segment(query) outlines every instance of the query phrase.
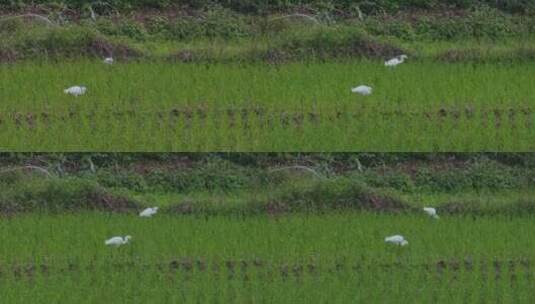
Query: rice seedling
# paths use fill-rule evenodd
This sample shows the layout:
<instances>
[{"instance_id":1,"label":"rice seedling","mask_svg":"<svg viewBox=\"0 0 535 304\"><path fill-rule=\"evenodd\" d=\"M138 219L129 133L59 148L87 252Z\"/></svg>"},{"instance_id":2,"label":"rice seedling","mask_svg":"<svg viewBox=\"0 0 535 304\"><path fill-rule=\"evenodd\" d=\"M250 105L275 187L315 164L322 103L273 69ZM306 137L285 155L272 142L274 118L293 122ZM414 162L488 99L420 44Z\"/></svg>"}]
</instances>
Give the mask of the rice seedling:
<instances>
[{"instance_id":1,"label":"rice seedling","mask_svg":"<svg viewBox=\"0 0 535 304\"><path fill-rule=\"evenodd\" d=\"M173 301L192 302L315 302L344 303L359 300L390 303L423 302L474 303L483 301L528 302L534 295L531 286L533 282L532 257L535 251L528 232L534 228L531 217L483 217L443 216L438 220L429 219L426 215L360 213L295 215L280 217L200 217L159 214L148 220L132 215L118 215L102 213L82 213L69 215L31 215L5 219L0 222L0 288L4 301L11 303L42 303L75 301L85 303L124 300L135 302ZM103 244L107 236L124 233L132 234L132 242L117 248L109 248ZM403 233L411 243L403 247L391 247L384 243L384 237L393 233Z\"/></svg>"},{"instance_id":2,"label":"rice seedling","mask_svg":"<svg viewBox=\"0 0 535 304\"><path fill-rule=\"evenodd\" d=\"M256 64L171 64L159 62L105 65L100 62L74 61L63 63L27 63L0 66L0 147L11 150L70 151L160 151L164 150L185 151L215 150L224 151L308 151L318 150L341 151L474 151L478 150L519 151L534 150L535 134L531 131L534 121L532 97L535 90L531 83L533 64L448 64L424 61L407 63L388 70L381 62L355 61L328 63L291 64L280 66ZM359 83L368 83L374 88L372 96L360 96L352 93L350 88ZM62 91L71 85L85 85L88 91L82 96L69 96Z\"/></svg>"}]
</instances>

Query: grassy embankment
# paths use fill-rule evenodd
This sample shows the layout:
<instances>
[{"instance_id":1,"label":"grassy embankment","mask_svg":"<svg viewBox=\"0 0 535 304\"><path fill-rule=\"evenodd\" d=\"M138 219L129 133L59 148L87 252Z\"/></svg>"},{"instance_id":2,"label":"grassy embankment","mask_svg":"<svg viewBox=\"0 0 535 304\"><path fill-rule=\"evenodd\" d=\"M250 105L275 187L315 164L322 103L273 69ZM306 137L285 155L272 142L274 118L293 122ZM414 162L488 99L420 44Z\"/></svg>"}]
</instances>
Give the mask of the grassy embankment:
<instances>
[{"instance_id":1,"label":"grassy embankment","mask_svg":"<svg viewBox=\"0 0 535 304\"><path fill-rule=\"evenodd\" d=\"M364 154L364 168L357 157L340 160L311 156L284 159L254 157L256 164L247 164L228 157L214 156L195 159L172 156L168 159L151 161L141 160L120 164L104 160L95 166L88 155L81 160L45 161L38 158L2 170L1 210L7 214L36 211L57 212L95 209L122 212L134 212L145 206L159 205L166 213L205 214L280 214L305 211L318 212L333 210L369 210L392 212L420 213L419 208L426 205L437 206L441 212L456 214L504 214L519 215L531 212L534 176L533 169L529 162L515 165L490 157L467 154L450 163L444 156L429 160L410 159L384 165L380 155L375 159ZM37 159L48 171L25 167L29 164L35 164Z\"/></svg>"},{"instance_id":2,"label":"grassy embankment","mask_svg":"<svg viewBox=\"0 0 535 304\"><path fill-rule=\"evenodd\" d=\"M155 9L120 10L109 9L96 12L93 19L88 12L88 7L42 6L28 7L12 11L0 19L0 60L7 61L30 59L107 56L113 54L117 59L138 58L164 58L188 62L234 61L264 61L275 63L300 60L353 57L383 58L405 52L413 59L424 58L447 61L498 61L523 60L534 57L534 47L533 30L535 26L529 10L514 13L480 5L459 8L443 6L422 8L407 6L398 9L385 7L359 13L347 7L318 8L313 5L278 8L248 14L227 7L210 5L193 8L173 7ZM50 22L37 18L15 18L27 12L40 13Z\"/></svg>"}]
</instances>

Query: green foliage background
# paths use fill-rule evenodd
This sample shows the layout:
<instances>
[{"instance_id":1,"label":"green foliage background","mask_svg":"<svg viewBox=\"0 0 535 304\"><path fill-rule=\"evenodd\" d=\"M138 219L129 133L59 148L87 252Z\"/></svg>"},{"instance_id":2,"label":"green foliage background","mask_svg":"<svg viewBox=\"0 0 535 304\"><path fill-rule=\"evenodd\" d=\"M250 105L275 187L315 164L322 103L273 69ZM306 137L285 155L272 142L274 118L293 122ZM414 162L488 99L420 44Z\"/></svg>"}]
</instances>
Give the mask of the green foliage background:
<instances>
[{"instance_id":1,"label":"green foliage background","mask_svg":"<svg viewBox=\"0 0 535 304\"><path fill-rule=\"evenodd\" d=\"M107 1L99 1L99 4L106 3L109 8L124 9L155 8L165 8L171 6L186 6L194 8L203 8L208 6L219 5L243 12L252 13L261 13L266 11L281 10L285 10L300 6L310 6L320 8L326 8L351 9L356 7L370 11L394 11L400 9L406 9L421 8L426 9L446 6L465 9L480 5L486 5L511 12L525 12L534 8L535 4L530 0L481 0L477 1L467 0L389 0L367 1L339 0L250 0L111 0ZM65 5L74 8L80 8L88 4L88 1L80 0L65 0L61 1L39 0L1 0L0 5L9 8L14 8L26 5L43 4L56 4Z\"/></svg>"}]
</instances>

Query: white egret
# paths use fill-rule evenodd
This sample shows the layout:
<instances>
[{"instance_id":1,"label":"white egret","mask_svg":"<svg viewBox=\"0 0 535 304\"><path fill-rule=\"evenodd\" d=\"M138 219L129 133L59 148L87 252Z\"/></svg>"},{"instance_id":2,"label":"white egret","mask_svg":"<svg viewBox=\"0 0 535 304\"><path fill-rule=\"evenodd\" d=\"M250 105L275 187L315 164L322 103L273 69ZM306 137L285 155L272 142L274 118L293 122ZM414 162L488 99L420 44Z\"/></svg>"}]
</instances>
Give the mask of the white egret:
<instances>
[{"instance_id":1,"label":"white egret","mask_svg":"<svg viewBox=\"0 0 535 304\"><path fill-rule=\"evenodd\" d=\"M408 58L408 56L403 54L397 57L393 58L389 60L384 63L386 67L395 67L400 64L404 62L404 60Z\"/></svg>"},{"instance_id":2,"label":"white egret","mask_svg":"<svg viewBox=\"0 0 535 304\"><path fill-rule=\"evenodd\" d=\"M361 85L351 89L351 92L360 94L361 95L367 96L372 94L372 87L370 87L365 85Z\"/></svg>"},{"instance_id":3,"label":"white egret","mask_svg":"<svg viewBox=\"0 0 535 304\"><path fill-rule=\"evenodd\" d=\"M409 245L408 244L408 242L403 236L399 235L394 235L385 238L385 242L395 244L401 246Z\"/></svg>"},{"instance_id":4,"label":"white egret","mask_svg":"<svg viewBox=\"0 0 535 304\"><path fill-rule=\"evenodd\" d=\"M75 96L80 96L85 94L87 90L88 89L84 86L73 86L64 90L64 93L69 94Z\"/></svg>"},{"instance_id":5,"label":"white egret","mask_svg":"<svg viewBox=\"0 0 535 304\"><path fill-rule=\"evenodd\" d=\"M158 207L154 207L152 208L147 208L141 212L140 212L139 216L142 217L150 217L158 212Z\"/></svg>"},{"instance_id":6,"label":"white egret","mask_svg":"<svg viewBox=\"0 0 535 304\"><path fill-rule=\"evenodd\" d=\"M426 213L430 216L436 219L440 218L439 217L437 214L436 209L431 207L425 207L424 206L423 211Z\"/></svg>"},{"instance_id":7,"label":"white egret","mask_svg":"<svg viewBox=\"0 0 535 304\"><path fill-rule=\"evenodd\" d=\"M110 65L114 63L114 59L112 57L109 57L105 58L103 62L106 64Z\"/></svg>"},{"instance_id":8,"label":"white egret","mask_svg":"<svg viewBox=\"0 0 535 304\"><path fill-rule=\"evenodd\" d=\"M127 244L131 237L132 236L128 235L124 237L125 238L119 236L113 237L105 241L105 245L118 247L122 245Z\"/></svg>"}]
</instances>

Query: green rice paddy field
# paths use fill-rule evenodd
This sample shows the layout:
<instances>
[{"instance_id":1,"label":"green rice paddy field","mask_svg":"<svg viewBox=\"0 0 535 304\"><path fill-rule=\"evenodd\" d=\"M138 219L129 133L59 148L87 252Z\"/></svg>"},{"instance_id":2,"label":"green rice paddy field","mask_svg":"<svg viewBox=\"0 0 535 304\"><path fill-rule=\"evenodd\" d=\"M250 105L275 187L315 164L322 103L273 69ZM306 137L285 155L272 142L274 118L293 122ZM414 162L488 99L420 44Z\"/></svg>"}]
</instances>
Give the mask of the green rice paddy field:
<instances>
[{"instance_id":1,"label":"green rice paddy field","mask_svg":"<svg viewBox=\"0 0 535 304\"><path fill-rule=\"evenodd\" d=\"M354 61L330 63L298 63L279 65L223 63L205 64L182 64L158 61L119 63L109 66L93 61L68 61L60 63L23 63L0 66L0 150L63 151L318 151L531 151L535 149L535 113L535 63L505 63L479 64L409 61L394 69L386 69L380 61ZM89 89L84 96L74 97L63 93L64 89L74 85L85 85ZM363 84L373 86L372 96L362 96L351 93L350 88Z\"/></svg>"},{"instance_id":2,"label":"green rice paddy field","mask_svg":"<svg viewBox=\"0 0 535 304\"><path fill-rule=\"evenodd\" d=\"M276 217L259 216L241 217L222 216L204 217L161 214L145 220L136 216L104 213L85 213L66 215L21 215L0 220L0 293L4 303L310 303L529 303L535 295L533 284L535 246L532 236L535 224L532 217L498 217L446 216L435 221L424 214L350 213L332 213L320 215L298 214ZM132 242L119 248L105 247L104 240L112 236L132 234ZM408 239L410 245L403 247L389 246L384 243L384 236L400 233Z\"/></svg>"}]
</instances>

